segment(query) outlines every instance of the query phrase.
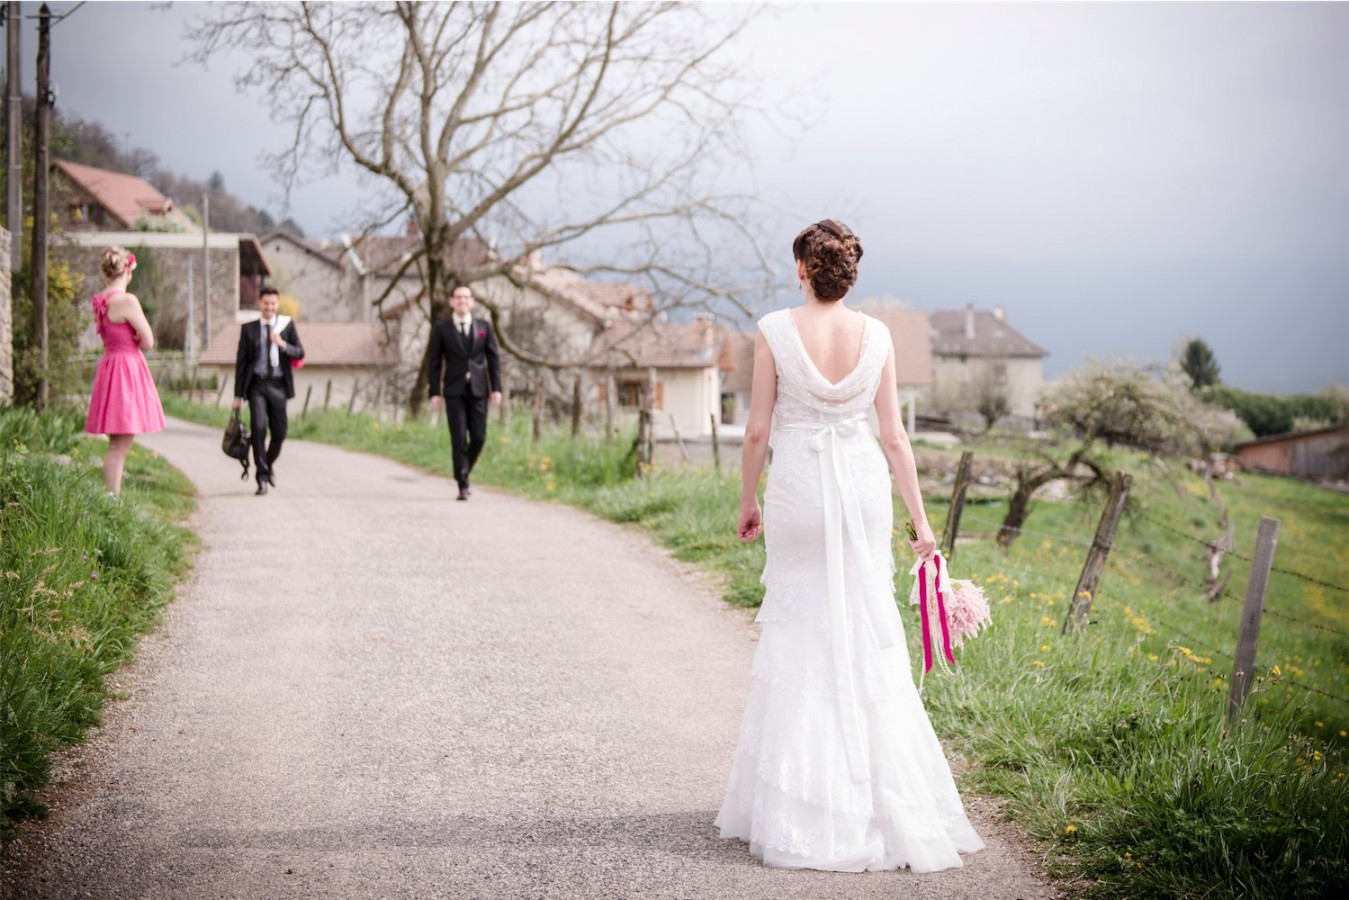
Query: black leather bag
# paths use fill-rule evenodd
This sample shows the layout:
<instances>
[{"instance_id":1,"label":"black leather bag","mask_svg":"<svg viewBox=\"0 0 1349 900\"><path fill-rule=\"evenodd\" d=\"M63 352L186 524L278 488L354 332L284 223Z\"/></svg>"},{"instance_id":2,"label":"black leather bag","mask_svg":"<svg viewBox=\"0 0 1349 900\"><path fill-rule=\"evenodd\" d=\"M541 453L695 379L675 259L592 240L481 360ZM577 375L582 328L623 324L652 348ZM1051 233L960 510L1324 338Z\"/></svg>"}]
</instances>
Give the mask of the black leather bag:
<instances>
[{"instance_id":1,"label":"black leather bag","mask_svg":"<svg viewBox=\"0 0 1349 900\"><path fill-rule=\"evenodd\" d=\"M250 432L243 424L239 410L234 410L231 418L226 427L222 442L222 450L228 456L240 461L242 468L241 480L247 480L249 470Z\"/></svg>"}]
</instances>

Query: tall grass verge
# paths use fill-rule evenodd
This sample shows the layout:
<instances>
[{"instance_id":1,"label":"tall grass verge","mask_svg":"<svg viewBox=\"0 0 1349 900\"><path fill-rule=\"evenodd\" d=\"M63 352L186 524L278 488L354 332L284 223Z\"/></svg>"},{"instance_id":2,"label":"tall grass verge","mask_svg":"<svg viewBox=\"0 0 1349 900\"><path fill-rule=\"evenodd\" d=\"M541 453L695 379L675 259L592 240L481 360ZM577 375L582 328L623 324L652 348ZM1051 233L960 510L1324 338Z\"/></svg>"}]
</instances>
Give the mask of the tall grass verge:
<instances>
[{"instance_id":1,"label":"tall grass verge","mask_svg":"<svg viewBox=\"0 0 1349 900\"><path fill-rule=\"evenodd\" d=\"M12 838L19 818L44 811L34 794L49 781L51 752L79 741L98 720L106 697L106 677L132 657L138 636L151 628L190 560L195 538L175 524L192 509L192 487L182 475L145 449L135 446L128 460L122 498L106 497L100 470L106 443L84 437L82 416L54 411L40 415L22 408L0 410L0 838Z\"/></svg>"},{"instance_id":2,"label":"tall grass verge","mask_svg":"<svg viewBox=\"0 0 1349 900\"><path fill-rule=\"evenodd\" d=\"M937 731L970 763L962 786L1005 796L1009 813L1042 844L1053 872L1092 897L1263 898L1339 896L1349 888L1348 706L1312 690L1349 697L1348 603L1330 589L1280 574L1273 581L1267 605L1299 620L1332 626L1335 631L1267 618L1261 637L1257 684L1243 719L1230 723L1224 713L1241 603L1235 599L1204 601L1192 582L1202 578L1205 555L1200 542L1214 537L1218 512L1204 483L1181 467L1119 450L1110 462L1135 474L1131 511L1122 525L1085 635L1058 636L1099 510L1099 503L1036 503L1025 533L1005 555L992 542L1006 504L984 501L967 507L954 574L982 583L994 610L994 626L967 645L955 674L927 678L925 700ZM550 431L535 445L526 418L493 427L475 478L533 497L561 500L611 520L639 524L677 554L723 576L728 601L751 608L762 600L763 546L734 540L739 478L699 468L655 469L647 479L632 478L631 434L608 442ZM1259 514L1280 516L1284 529L1276 564L1336 585L1349 583L1349 507L1342 497L1295 482L1248 476L1220 489L1238 533L1238 550L1248 554ZM444 428L415 423L394 427L360 415L328 413L292 423L295 435L386 455L449 475L449 447ZM902 573L897 584L913 660L921 660L915 617L905 603L910 580ZM223 427L222 411L175 406L174 410ZM1239 597L1247 575L1240 560L1228 559L1234 570L1231 592ZM945 517L944 497L931 497L927 508L935 525ZM900 572L912 561L901 547Z\"/></svg>"}]
</instances>

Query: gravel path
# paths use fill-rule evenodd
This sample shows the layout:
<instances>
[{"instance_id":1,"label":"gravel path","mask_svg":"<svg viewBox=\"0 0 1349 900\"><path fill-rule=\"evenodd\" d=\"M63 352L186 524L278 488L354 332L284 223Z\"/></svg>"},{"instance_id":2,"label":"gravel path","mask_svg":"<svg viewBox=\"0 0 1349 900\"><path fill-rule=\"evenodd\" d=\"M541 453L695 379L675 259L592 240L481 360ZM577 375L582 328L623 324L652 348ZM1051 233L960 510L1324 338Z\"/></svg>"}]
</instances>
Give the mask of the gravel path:
<instances>
[{"instance_id":1,"label":"gravel path","mask_svg":"<svg viewBox=\"0 0 1349 900\"><path fill-rule=\"evenodd\" d=\"M4 859L0 897L325 898L621 898L1050 898L1016 834L984 800L972 803L973 819L991 846L959 870L924 877L905 872L853 875L764 869L740 843L720 841L712 825L735 741L756 634L746 614L724 607L705 583L637 533L565 508L478 488L470 503L455 503L452 482L387 461L306 442L289 442L277 468L278 488L259 499L219 450L218 430L171 421L167 431L144 440L193 479L201 499L193 524L204 545L195 571L119 686L126 694L88 745L64 755L48 821L29 824Z\"/></svg>"}]
</instances>

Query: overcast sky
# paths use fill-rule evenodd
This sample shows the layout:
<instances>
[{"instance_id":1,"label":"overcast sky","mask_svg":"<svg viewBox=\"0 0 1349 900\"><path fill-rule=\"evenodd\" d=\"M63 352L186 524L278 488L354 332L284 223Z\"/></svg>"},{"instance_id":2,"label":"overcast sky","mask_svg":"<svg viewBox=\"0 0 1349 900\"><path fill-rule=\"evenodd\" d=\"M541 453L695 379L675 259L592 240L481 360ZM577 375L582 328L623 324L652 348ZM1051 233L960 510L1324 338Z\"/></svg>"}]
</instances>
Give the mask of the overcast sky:
<instances>
[{"instance_id":1,"label":"overcast sky","mask_svg":"<svg viewBox=\"0 0 1349 900\"><path fill-rule=\"evenodd\" d=\"M1226 382L1252 390L1314 392L1333 380L1349 384L1349 3L774 5L737 48L768 96L799 96L808 120L783 134L764 129L754 136L754 189L784 212L769 224L789 276L791 239L803 224L829 215L843 219L862 237L866 251L856 297L892 295L921 310L1003 305L1013 325L1050 352L1045 371L1050 378L1081 365L1086 357L1165 360L1180 334L1203 337L1215 349ZM283 141L258 99L233 89L234 60L182 67L184 22L202 12L199 4L88 3L53 28L53 70L65 114L100 121L131 144L154 150L165 168L201 178L218 169L228 188L250 203L281 213L279 191L258 164L259 154ZM307 186L293 195L290 213L312 236L327 236L351 225L360 189L349 176ZM23 37L25 85L31 91L37 30L27 20ZM57 15L76 4L54 2Z\"/></svg>"}]
</instances>

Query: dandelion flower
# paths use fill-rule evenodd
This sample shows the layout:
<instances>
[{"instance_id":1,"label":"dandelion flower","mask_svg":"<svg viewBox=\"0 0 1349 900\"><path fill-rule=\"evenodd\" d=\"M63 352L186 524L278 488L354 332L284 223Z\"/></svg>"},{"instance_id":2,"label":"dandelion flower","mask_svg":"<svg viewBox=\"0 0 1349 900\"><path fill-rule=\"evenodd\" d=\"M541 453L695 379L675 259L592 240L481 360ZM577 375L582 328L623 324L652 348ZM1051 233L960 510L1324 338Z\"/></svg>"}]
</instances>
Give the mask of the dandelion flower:
<instances>
[{"instance_id":1,"label":"dandelion flower","mask_svg":"<svg viewBox=\"0 0 1349 900\"><path fill-rule=\"evenodd\" d=\"M1065 833L1071 834L1076 832L1076 826L1072 825L1065 826Z\"/></svg>"},{"instance_id":2,"label":"dandelion flower","mask_svg":"<svg viewBox=\"0 0 1349 900\"><path fill-rule=\"evenodd\" d=\"M1045 653L1049 652L1050 648L1049 644L1042 644L1040 648L1040 652Z\"/></svg>"}]
</instances>

